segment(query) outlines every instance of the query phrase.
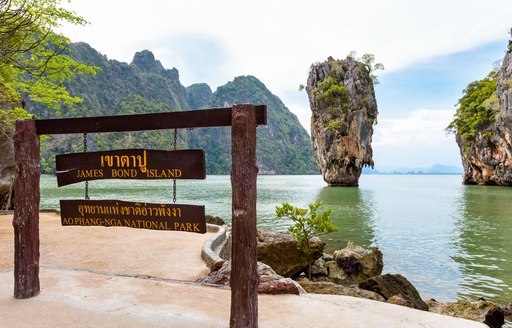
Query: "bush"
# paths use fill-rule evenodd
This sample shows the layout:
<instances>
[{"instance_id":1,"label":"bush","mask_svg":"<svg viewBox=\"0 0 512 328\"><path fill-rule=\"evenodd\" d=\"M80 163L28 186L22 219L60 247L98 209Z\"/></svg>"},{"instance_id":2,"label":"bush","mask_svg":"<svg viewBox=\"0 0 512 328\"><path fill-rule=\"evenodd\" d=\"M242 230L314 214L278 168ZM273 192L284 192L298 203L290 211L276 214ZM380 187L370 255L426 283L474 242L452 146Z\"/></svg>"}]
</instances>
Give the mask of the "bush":
<instances>
[{"instance_id":1,"label":"bush","mask_svg":"<svg viewBox=\"0 0 512 328\"><path fill-rule=\"evenodd\" d=\"M497 101L496 92L496 88L499 70L494 70L489 73L487 77L481 80L470 83L464 91L463 97L459 100L457 109L454 120L448 125L447 130L457 134L463 139L468 140L473 140L477 133L481 133L486 137L490 137L493 133L487 130L492 122L496 121L496 112L499 106Z\"/></svg>"},{"instance_id":2,"label":"bush","mask_svg":"<svg viewBox=\"0 0 512 328\"><path fill-rule=\"evenodd\" d=\"M293 206L286 202L283 202L281 206L276 206L276 216L279 218L290 218L294 223L288 229L298 244L297 248L303 251L310 258L312 251L309 245L309 241L313 237L325 234L331 232L337 231L337 227L333 223L330 216L332 211L330 208L326 210L321 214L318 214L317 211L321 204L319 201L308 205L307 209L297 207ZM311 261L309 264L309 274L311 279Z\"/></svg>"}]
</instances>

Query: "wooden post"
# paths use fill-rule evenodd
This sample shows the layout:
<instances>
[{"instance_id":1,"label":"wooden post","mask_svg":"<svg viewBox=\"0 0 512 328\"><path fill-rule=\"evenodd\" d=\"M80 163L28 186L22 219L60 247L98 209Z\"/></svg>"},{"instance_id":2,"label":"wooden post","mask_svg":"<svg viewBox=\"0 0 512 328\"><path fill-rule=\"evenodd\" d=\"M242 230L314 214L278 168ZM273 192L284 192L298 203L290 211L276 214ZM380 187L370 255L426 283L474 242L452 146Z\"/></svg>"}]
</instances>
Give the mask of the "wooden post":
<instances>
[{"instance_id":1,"label":"wooden post","mask_svg":"<svg viewBox=\"0 0 512 328\"><path fill-rule=\"evenodd\" d=\"M17 169L17 174L14 186L15 195L13 224L15 240L14 277L14 298L23 299L38 295L40 290L39 275L39 212L40 192L39 181L40 175L39 171L40 149L39 138L37 134L35 120L24 120L16 122L16 130L14 138L15 148L15 161Z\"/></svg>"},{"instance_id":2,"label":"wooden post","mask_svg":"<svg viewBox=\"0 0 512 328\"><path fill-rule=\"evenodd\" d=\"M258 326L258 305L257 292L259 281L257 270L257 264L256 243L257 239L256 218L256 181L258 169L256 162L256 113L253 105L235 105L232 109L232 170L231 174L232 192L232 265L230 282L231 286L231 303L230 328L254 328Z\"/></svg>"}]
</instances>

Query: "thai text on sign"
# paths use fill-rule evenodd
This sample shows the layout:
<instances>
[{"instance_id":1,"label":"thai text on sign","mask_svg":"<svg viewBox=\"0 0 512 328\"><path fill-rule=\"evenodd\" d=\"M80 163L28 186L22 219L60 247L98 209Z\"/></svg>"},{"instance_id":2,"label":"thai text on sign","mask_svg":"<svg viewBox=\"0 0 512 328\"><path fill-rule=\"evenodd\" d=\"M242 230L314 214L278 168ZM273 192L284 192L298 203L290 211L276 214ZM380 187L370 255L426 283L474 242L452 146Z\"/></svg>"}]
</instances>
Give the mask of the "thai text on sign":
<instances>
[{"instance_id":1,"label":"thai text on sign","mask_svg":"<svg viewBox=\"0 0 512 328\"><path fill-rule=\"evenodd\" d=\"M181 150L173 151L138 149L120 150L66 154L56 156L56 171L58 187L84 181L103 179L205 179L206 175L204 151L200 150Z\"/></svg>"},{"instance_id":2,"label":"thai text on sign","mask_svg":"<svg viewBox=\"0 0 512 328\"><path fill-rule=\"evenodd\" d=\"M172 204L159 204L135 202L129 202L117 200L60 200L61 220L63 226L83 226L126 227L157 230L169 230L205 233L206 229L205 213L204 206L194 205Z\"/></svg>"}]
</instances>

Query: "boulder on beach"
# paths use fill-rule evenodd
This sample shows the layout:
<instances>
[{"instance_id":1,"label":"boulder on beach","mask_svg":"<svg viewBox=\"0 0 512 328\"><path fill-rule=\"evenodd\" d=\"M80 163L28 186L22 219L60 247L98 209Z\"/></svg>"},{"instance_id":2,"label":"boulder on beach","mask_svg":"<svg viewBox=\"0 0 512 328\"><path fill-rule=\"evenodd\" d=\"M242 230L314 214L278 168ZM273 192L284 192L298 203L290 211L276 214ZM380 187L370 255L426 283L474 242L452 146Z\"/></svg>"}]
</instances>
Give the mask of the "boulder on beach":
<instances>
[{"instance_id":1,"label":"boulder on beach","mask_svg":"<svg viewBox=\"0 0 512 328\"><path fill-rule=\"evenodd\" d=\"M426 301L430 311L437 313L466 319L484 323L492 328L500 328L504 323L505 314L506 310L501 309L497 304L481 298L479 301L473 303L467 300L461 300L454 302L439 303L435 300L430 300Z\"/></svg>"},{"instance_id":2,"label":"boulder on beach","mask_svg":"<svg viewBox=\"0 0 512 328\"><path fill-rule=\"evenodd\" d=\"M267 230L258 230L257 253L257 259L273 268L278 274L284 277L294 277L307 270L310 264L322 256L325 243L316 237L311 238L309 242L312 253L310 256L298 249L298 243L289 232L278 232Z\"/></svg>"},{"instance_id":3,"label":"boulder on beach","mask_svg":"<svg viewBox=\"0 0 512 328\"><path fill-rule=\"evenodd\" d=\"M363 248L352 241L348 241L347 246L343 249L335 251L333 255L324 254L321 258L315 261L311 269L312 276L314 281L327 281L348 286L356 284L369 278L380 275L383 269L383 254L378 248L374 248L370 251Z\"/></svg>"},{"instance_id":4,"label":"boulder on beach","mask_svg":"<svg viewBox=\"0 0 512 328\"><path fill-rule=\"evenodd\" d=\"M385 302L386 300L380 295L376 293L356 287L349 287L330 282L324 281L311 281L305 277L300 277L297 281L302 287L306 292L310 293L319 294L342 295L355 297L364 298L372 300Z\"/></svg>"},{"instance_id":5,"label":"boulder on beach","mask_svg":"<svg viewBox=\"0 0 512 328\"><path fill-rule=\"evenodd\" d=\"M388 303L403 305L420 310L428 311L429 309L428 305L422 300L417 290L406 278L399 274L387 274L370 278L360 283L359 284L359 288L365 289L379 294L385 298Z\"/></svg>"},{"instance_id":6,"label":"boulder on beach","mask_svg":"<svg viewBox=\"0 0 512 328\"><path fill-rule=\"evenodd\" d=\"M285 278L279 275L269 266L258 261L257 266L258 274L259 278L258 293L275 295L282 294L298 294L303 291L299 284L289 278ZM231 261L226 261L224 262L220 262L215 265L209 275L196 281L202 284L211 284L225 286L230 286L231 266Z\"/></svg>"}]
</instances>

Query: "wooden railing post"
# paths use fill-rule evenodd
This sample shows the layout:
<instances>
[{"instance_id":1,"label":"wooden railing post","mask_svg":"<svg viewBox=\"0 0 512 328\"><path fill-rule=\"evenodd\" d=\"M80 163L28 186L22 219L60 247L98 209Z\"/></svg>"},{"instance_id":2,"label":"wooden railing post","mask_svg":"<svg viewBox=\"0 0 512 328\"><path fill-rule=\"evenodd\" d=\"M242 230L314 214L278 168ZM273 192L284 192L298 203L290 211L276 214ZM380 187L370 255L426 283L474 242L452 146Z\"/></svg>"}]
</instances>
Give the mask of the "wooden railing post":
<instances>
[{"instance_id":1,"label":"wooden railing post","mask_svg":"<svg viewBox=\"0 0 512 328\"><path fill-rule=\"evenodd\" d=\"M39 177L40 145L34 120L24 120L16 122L16 130L14 138L15 150L15 161L17 169L17 174L14 187L15 195L13 224L15 241L14 274L14 297L18 299L29 298L38 295L40 290L39 275L39 208L40 196Z\"/></svg>"},{"instance_id":2,"label":"wooden railing post","mask_svg":"<svg viewBox=\"0 0 512 328\"><path fill-rule=\"evenodd\" d=\"M257 292L259 281L257 266L256 243L257 239L256 218L256 181L258 169L256 162L256 112L253 105L235 105L232 109L232 170L231 174L232 194L232 264L230 281L231 285L231 304L230 327L245 328L253 328L258 326L258 303Z\"/></svg>"}]
</instances>

